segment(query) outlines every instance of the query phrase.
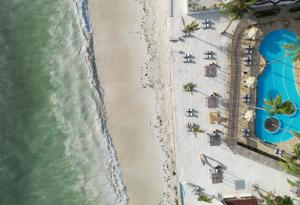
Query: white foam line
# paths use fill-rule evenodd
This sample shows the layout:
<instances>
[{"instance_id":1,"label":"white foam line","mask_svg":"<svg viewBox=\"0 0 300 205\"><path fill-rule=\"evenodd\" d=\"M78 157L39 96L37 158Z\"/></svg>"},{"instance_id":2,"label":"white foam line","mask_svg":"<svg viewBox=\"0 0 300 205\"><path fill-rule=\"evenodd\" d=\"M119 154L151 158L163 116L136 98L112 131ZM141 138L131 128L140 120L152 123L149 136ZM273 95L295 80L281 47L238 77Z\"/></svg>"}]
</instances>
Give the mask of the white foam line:
<instances>
[{"instance_id":1,"label":"white foam line","mask_svg":"<svg viewBox=\"0 0 300 205\"><path fill-rule=\"evenodd\" d=\"M120 167L112 141L107 126L107 118L103 94L103 89L98 79L97 70L95 60L93 42L93 32L91 23L88 12L88 0L72 0L75 2L79 16L81 25L81 28L87 44L87 49L86 47L89 69L92 79L92 84L96 90L99 96L99 101L97 102L97 106L98 118L103 136L105 137L107 150L110 155L109 163L107 164L107 168L110 174L110 179L112 188L113 188L120 205L128 205L128 197L125 186L122 179Z\"/></svg>"}]
</instances>

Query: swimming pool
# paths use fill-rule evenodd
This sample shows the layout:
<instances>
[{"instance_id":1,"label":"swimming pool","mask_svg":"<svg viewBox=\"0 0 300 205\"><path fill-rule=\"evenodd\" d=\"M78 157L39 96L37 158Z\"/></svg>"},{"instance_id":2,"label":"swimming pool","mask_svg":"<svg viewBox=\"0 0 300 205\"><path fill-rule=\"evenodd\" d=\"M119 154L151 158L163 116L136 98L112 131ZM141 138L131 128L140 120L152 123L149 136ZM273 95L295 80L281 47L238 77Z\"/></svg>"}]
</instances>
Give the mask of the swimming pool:
<instances>
[{"instance_id":1,"label":"swimming pool","mask_svg":"<svg viewBox=\"0 0 300 205\"><path fill-rule=\"evenodd\" d=\"M272 63L266 66L264 70L258 79L258 88L257 107L264 108L264 98L269 99L269 96L276 97L277 94L281 94L284 101L289 100L293 102L297 108L300 108L300 98L296 84L294 70L293 56L285 57L287 52L283 47L284 44L293 42L299 44L296 34L288 30L281 29L273 31L266 36L262 42L259 49L260 52L267 61ZM264 126L265 122L269 115L265 110L256 110L256 120L255 124L256 132L256 136L266 142L275 143L286 141L294 137L292 134L286 131L280 130L274 133L270 133ZM280 114L276 114L274 117L278 119L282 128L288 130L296 131L300 132L300 110L297 110L295 114L291 116Z\"/></svg>"}]
</instances>

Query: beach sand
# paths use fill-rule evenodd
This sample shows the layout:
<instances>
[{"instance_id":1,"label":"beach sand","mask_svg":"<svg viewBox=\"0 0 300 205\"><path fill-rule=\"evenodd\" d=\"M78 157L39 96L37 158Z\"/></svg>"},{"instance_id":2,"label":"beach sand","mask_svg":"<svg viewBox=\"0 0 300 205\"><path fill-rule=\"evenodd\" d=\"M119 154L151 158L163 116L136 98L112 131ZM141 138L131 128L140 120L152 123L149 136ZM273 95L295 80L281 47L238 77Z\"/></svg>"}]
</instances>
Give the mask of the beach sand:
<instances>
[{"instance_id":1,"label":"beach sand","mask_svg":"<svg viewBox=\"0 0 300 205\"><path fill-rule=\"evenodd\" d=\"M155 134L155 119L157 119L157 95L147 72L149 60L149 46L142 31L142 22L144 18L144 11L141 3L131 0L116 1L118 0L101 1L91 0L89 3L89 7L93 29L94 45L95 49L96 63L101 84L104 90L105 101L108 118L108 126L117 154L120 164L122 176L128 193L130 205L153 205L158 204L162 201L164 192L163 167L161 154L161 147Z\"/></svg>"}]
</instances>

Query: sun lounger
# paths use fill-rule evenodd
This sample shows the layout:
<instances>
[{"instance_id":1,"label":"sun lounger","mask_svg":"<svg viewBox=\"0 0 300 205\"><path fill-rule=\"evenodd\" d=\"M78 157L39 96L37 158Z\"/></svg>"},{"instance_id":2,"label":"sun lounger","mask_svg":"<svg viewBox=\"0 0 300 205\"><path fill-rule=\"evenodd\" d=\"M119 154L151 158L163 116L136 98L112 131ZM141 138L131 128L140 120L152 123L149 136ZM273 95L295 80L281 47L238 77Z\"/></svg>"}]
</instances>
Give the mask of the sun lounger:
<instances>
[{"instance_id":1,"label":"sun lounger","mask_svg":"<svg viewBox=\"0 0 300 205\"><path fill-rule=\"evenodd\" d=\"M254 48L252 46L248 45L249 46L244 49L248 50L252 50Z\"/></svg>"},{"instance_id":2,"label":"sun lounger","mask_svg":"<svg viewBox=\"0 0 300 205\"><path fill-rule=\"evenodd\" d=\"M250 134L245 132L244 131L243 137L247 138L248 136L249 138Z\"/></svg>"},{"instance_id":3,"label":"sun lounger","mask_svg":"<svg viewBox=\"0 0 300 205\"><path fill-rule=\"evenodd\" d=\"M285 151L280 149L276 149L275 151L274 149L274 154L277 156L282 157L285 152Z\"/></svg>"},{"instance_id":4,"label":"sun lounger","mask_svg":"<svg viewBox=\"0 0 300 205\"><path fill-rule=\"evenodd\" d=\"M193 117L193 110L189 108L187 111L188 115L188 117Z\"/></svg>"},{"instance_id":5,"label":"sun lounger","mask_svg":"<svg viewBox=\"0 0 300 205\"><path fill-rule=\"evenodd\" d=\"M185 58L184 64L185 63L190 63L191 61L191 59L189 58Z\"/></svg>"},{"instance_id":6,"label":"sun lounger","mask_svg":"<svg viewBox=\"0 0 300 205\"><path fill-rule=\"evenodd\" d=\"M246 49L245 52L245 54L252 54L252 50L250 50Z\"/></svg>"},{"instance_id":7,"label":"sun lounger","mask_svg":"<svg viewBox=\"0 0 300 205\"><path fill-rule=\"evenodd\" d=\"M185 58L190 58L191 57L190 53L186 53L184 57Z\"/></svg>"}]
</instances>

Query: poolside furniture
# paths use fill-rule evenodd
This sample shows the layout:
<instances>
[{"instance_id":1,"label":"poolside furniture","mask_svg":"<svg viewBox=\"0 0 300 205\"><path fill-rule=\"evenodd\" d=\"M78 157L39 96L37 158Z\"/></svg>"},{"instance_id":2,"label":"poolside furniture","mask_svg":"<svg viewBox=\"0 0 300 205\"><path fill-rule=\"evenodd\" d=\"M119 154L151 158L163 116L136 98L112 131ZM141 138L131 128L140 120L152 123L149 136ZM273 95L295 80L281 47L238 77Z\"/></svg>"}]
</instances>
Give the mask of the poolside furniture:
<instances>
[{"instance_id":1,"label":"poolside furniture","mask_svg":"<svg viewBox=\"0 0 300 205\"><path fill-rule=\"evenodd\" d=\"M214 95L212 95L206 98L207 100L207 104L208 108L217 108L218 106L218 97Z\"/></svg>"},{"instance_id":2,"label":"poolside furniture","mask_svg":"<svg viewBox=\"0 0 300 205\"><path fill-rule=\"evenodd\" d=\"M217 65L218 64L212 63L206 66L205 67L206 71L205 69L205 76L210 77L216 77L217 75Z\"/></svg>"},{"instance_id":3,"label":"poolside furniture","mask_svg":"<svg viewBox=\"0 0 300 205\"><path fill-rule=\"evenodd\" d=\"M274 155L280 157L282 157L284 154L285 152L286 151L278 148L275 150L274 151Z\"/></svg>"},{"instance_id":4,"label":"poolside furniture","mask_svg":"<svg viewBox=\"0 0 300 205\"><path fill-rule=\"evenodd\" d=\"M244 61L246 64L244 65L248 66L252 65L252 61L250 56L247 56L246 60L245 58Z\"/></svg>"},{"instance_id":5,"label":"poolside furniture","mask_svg":"<svg viewBox=\"0 0 300 205\"><path fill-rule=\"evenodd\" d=\"M249 54L247 55L252 54L252 50L250 50L246 49L245 52L245 54Z\"/></svg>"},{"instance_id":6,"label":"poolside furniture","mask_svg":"<svg viewBox=\"0 0 300 205\"><path fill-rule=\"evenodd\" d=\"M245 118L248 122L252 120L254 115L254 111L252 110L247 110L245 114Z\"/></svg>"},{"instance_id":7,"label":"poolside furniture","mask_svg":"<svg viewBox=\"0 0 300 205\"><path fill-rule=\"evenodd\" d=\"M249 50L253 50L253 46L249 45L244 49Z\"/></svg>"},{"instance_id":8,"label":"poolside furniture","mask_svg":"<svg viewBox=\"0 0 300 205\"><path fill-rule=\"evenodd\" d=\"M240 130L243 132L250 133L250 129L248 128L244 128Z\"/></svg>"},{"instance_id":9,"label":"poolside furniture","mask_svg":"<svg viewBox=\"0 0 300 205\"><path fill-rule=\"evenodd\" d=\"M250 104L250 97L247 93L245 97L243 97L244 101L244 103L249 104Z\"/></svg>"},{"instance_id":10,"label":"poolside furniture","mask_svg":"<svg viewBox=\"0 0 300 205\"><path fill-rule=\"evenodd\" d=\"M223 181L223 170L221 169L217 169L213 168L215 169L210 169L210 177L212 181L213 184L222 183Z\"/></svg>"},{"instance_id":11,"label":"poolside furniture","mask_svg":"<svg viewBox=\"0 0 300 205\"><path fill-rule=\"evenodd\" d=\"M245 84L246 86L250 88L254 88L254 86L256 78L254 76L250 76L246 79Z\"/></svg>"},{"instance_id":12,"label":"poolside furniture","mask_svg":"<svg viewBox=\"0 0 300 205\"><path fill-rule=\"evenodd\" d=\"M244 137L246 138L250 136L250 129L248 128L244 128L240 130L243 132L243 137Z\"/></svg>"},{"instance_id":13,"label":"poolside furniture","mask_svg":"<svg viewBox=\"0 0 300 205\"><path fill-rule=\"evenodd\" d=\"M250 135L250 133L248 133L244 132L243 135L243 137L248 138Z\"/></svg>"}]
</instances>

